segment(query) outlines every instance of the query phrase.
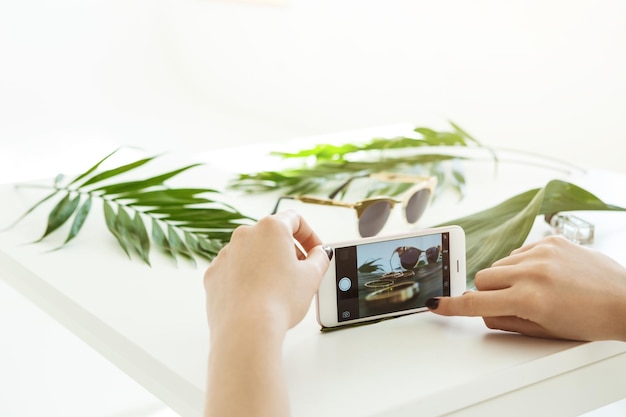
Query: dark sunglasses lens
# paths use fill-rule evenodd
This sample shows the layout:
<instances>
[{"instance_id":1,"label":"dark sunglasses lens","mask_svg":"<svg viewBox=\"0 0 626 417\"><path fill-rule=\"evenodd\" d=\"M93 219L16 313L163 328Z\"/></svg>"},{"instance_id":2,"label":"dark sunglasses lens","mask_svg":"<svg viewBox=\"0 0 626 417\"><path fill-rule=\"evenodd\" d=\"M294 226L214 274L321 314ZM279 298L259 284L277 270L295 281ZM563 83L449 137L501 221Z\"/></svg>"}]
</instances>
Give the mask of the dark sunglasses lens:
<instances>
[{"instance_id":1,"label":"dark sunglasses lens","mask_svg":"<svg viewBox=\"0 0 626 417\"><path fill-rule=\"evenodd\" d=\"M415 223L423 214L425 210L429 200L430 196L430 189L421 189L412 195L408 201L406 208L406 218L409 223Z\"/></svg>"},{"instance_id":2,"label":"dark sunglasses lens","mask_svg":"<svg viewBox=\"0 0 626 417\"><path fill-rule=\"evenodd\" d=\"M391 212L391 204L387 201L378 201L367 207L362 213L358 224L359 232L362 237L366 237L375 236L384 226Z\"/></svg>"}]
</instances>

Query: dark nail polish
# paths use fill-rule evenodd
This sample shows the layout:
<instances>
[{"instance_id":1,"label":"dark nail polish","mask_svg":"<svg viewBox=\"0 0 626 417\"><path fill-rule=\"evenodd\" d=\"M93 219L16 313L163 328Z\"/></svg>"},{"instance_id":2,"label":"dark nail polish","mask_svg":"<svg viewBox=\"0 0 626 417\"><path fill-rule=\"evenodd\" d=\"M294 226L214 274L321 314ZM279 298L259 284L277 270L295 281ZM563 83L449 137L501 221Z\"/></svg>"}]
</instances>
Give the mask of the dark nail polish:
<instances>
[{"instance_id":1,"label":"dark nail polish","mask_svg":"<svg viewBox=\"0 0 626 417\"><path fill-rule=\"evenodd\" d=\"M425 301L425 306L430 309L433 310L437 309L439 305L439 298L430 298Z\"/></svg>"},{"instance_id":2,"label":"dark nail polish","mask_svg":"<svg viewBox=\"0 0 626 417\"><path fill-rule=\"evenodd\" d=\"M323 249L326 253L330 261L331 259L332 261L333 255L334 253L332 248L328 246L323 246Z\"/></svg>"}]
</instances>

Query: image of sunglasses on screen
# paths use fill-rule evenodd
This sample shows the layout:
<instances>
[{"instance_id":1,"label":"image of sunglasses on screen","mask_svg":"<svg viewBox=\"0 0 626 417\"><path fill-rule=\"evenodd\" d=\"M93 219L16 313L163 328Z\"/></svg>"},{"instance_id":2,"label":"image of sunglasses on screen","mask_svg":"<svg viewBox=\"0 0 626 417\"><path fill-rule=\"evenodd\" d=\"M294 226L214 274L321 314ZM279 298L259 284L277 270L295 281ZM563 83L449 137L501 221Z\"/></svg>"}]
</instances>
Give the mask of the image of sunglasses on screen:
<instances>
[{"instance_id":1,"label":"image of sunglasses on screen","mask_svg":"<svg viewBox=\"0 0 626 417\"><path fill-rule=\"evenodd\" d=\"M292 196L288 195L279 197L271 214L277 213L280 202L285 199L297 200L306 203L351 208L356 210L358 222L358 230L361 237L369 237L377 235L385 225L394 206L401 203L405 220L411 224L416 223L422 216L435 190L437 183L437 178L433 176L421 176L401 173L387 172L381 172L355 176L350 178L329 194L328 198L322 198L308 195ZM391 182L416 183L404 193L402 200L387 196L377 196L360 200L354 203L350 203L334 199L343 190L356 178L368 178L381 181Z\"/></svg>"}]
</instances>

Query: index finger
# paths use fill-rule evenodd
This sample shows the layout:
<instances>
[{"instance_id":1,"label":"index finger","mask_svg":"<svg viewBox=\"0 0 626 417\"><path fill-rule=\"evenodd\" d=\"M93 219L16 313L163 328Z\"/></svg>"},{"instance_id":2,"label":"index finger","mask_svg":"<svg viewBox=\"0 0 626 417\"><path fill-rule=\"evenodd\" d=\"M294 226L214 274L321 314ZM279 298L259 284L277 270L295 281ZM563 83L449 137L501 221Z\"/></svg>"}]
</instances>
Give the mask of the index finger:
<instances>
[{"instance_id":1,"label":"index finger","mask_svg":"<svg viewBox=\"0 0 626 417\"><path fill-rule=\"evenodd\" d=\"M472 291L468 292L463 295L454 297L441 297L437 298L438 302L430 302L429 310L437 314L447 316L491 317L510 316L517 315L513 310L513 306L507 296L507 289L502 290L482 291Z\"/></svg>"},{"instance_id":2,"label":"index finger","mask_svg":"<svg viewBox=\"0 0 626 417\"><path fill-rule=\"evenodd\" d=\"M290 227L294 238L302 247L307 253L315 247L321 244L321 240L302 216L297 212L293 210L286 210L273 215L284 220Z\"/></svg>"}]
</instances>

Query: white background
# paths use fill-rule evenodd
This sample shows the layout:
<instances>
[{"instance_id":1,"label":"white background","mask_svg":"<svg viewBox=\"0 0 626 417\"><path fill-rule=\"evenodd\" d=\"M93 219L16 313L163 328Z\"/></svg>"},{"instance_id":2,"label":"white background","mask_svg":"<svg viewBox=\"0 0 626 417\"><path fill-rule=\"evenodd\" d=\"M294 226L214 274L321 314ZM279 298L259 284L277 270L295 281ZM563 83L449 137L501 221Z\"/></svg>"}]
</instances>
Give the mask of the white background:
<instances>
[{"instance_id":1,"label":"white background","mask_svg":"<svg viewBox=\"0 0 626 417\"><path fill-rule=\"evenodd\" d=\"M81 168L120 145L137 145L153 151L172 150L191 152L262 142L279 142L298 137L397 123L445 128L447 119L455 121L487 145L539 152L590 167L626 171L621 149L626 138L626 4L622 1L460 1L275 0L271 3L197 0L0 0L0 181L12 181ZM62 355L63 346L81 346L50 323L30 319L30 307L2 286L0 353L3 367L14 364L34 381L20 385L1 376L0 415L42 415L24 406L37 397L44 408L53 401L66 402L58 415L73 415L67 399L74 398L77 415L86 415L90 396L99 387L84 383L91 377L62 378L63 369L70 375L82 366ZM95 379L125 380L94 365ZM60 385L35 383L39 372ZM146 410L115 415L146 416L155 411ZM45 337L32 329L48 329L54 337ZM25 349L14 348L8 360L8 341ZM137 403L154 401L137 393ZM65 397L52 389L66 386ZM101 412L93 409L93 416L114 415Z\"/></svg>"},{"instance_id":2,"label":"white background","mask_svg":"<svg viewBox=\"0 0 626 417\"><path fill-rule=\"evenodd\" d=\"M282 0L271 6L250 2L195 0L27 0L16 2L2 1L0 9L0 141L29 159L16 160L3 150L0 162L4 165L30 164L58 149L66 155L91 143L147 145L155 149L223 147L260 141L270 141L401 122L443 128L451 119L488 145L533 150L594 167L625 169L619 147L626 137L623 120L626 109L626 7L623 1L459 1Z\"/></svg>"}]
</instances>

